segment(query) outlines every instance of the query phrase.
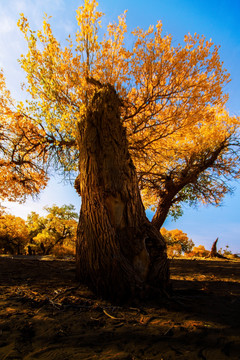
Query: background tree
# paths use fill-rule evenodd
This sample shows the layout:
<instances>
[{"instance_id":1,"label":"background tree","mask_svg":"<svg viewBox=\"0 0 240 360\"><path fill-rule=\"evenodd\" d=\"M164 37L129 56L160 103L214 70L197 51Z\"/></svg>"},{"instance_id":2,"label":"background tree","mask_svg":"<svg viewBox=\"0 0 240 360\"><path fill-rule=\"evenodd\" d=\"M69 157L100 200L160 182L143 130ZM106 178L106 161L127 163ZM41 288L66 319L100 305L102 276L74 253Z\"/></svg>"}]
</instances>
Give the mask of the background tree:
<instances>
[{"instance_id":1,"label":"background tree","mask_svg":"<svg viewBox=\"0 0 240 360\"><path fill-rule=\"evenodd\" d=\"M167 252L170 257L177 256L191 252L191 251L194 246L194 244L192 240L188 238L187 234L182 232L182 231L177 229L173 230L169 230L169 231L164 228L161 229L161 234L162 234L166 242L167 246Z\"/></svg>"},{"instance_id":2,"label":"background tree","mask_svg":"<svg viewBox=\"0 0 240 360\"><path fill-rule=\"evenodd\" d=\"M196 247L193 247L192 251L187 255L190 257L194 257L192 256L201 257L209 257L210 251L206 250L204 246L202 245L200 245Z\"/></svg>"},{"instance_id":3,"label":"background tree","mask_svg":"<svg viewBox=\"0 0 240 360\"><path fill-rule=\"evenodd\" d=\"M1 253L8 254L6 253L15 254L23 254L25 251L25 247L29 240L29 235L27 227L25 221L19 217L12 215L6 214L0 216L0 245Z\"/></svg>"},{"instance_id":4,"label":"background tree","mask_svg":"<svg viewBox=\"0 0 240 360\"><path fill-rule=\"evenodd\" d=\"M227 245L226 244L225 249L220 248L218 252L219 254L225 256L223 257L237 258L237 255L232 253L232 252L229 247L229 245Z\"/></svg>"},{"instance_id":5,"label":"background tree","mask_svg":"<svg viewBox=\"0 0 240 360\"><path fill-rule=\"evenodd\" d=\"M54 205L51 207L44 207L48 214L47 216L43 217L33 211L28 217L27 220L27 225L29 233L31 239L30 246L36 247L38 252L48 255L54 251L56 247L70 246L74 247L76 242L77 221L78 215L74 210L75 210L73 205L64 205L61 207Z\"/></svg>"}]
</instances>

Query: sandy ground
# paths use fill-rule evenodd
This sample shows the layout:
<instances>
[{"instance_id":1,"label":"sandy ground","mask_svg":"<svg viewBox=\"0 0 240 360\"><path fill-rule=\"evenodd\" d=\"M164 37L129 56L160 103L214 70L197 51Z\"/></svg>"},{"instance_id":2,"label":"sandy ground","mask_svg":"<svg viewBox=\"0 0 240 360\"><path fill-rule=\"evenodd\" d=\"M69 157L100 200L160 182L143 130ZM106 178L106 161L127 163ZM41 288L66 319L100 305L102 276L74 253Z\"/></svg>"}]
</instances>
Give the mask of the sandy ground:
<instances>
[{"instance_id":1,"label":"sandy ground","mask_svg":"<svg viewBox=\"0 0 240 360\"><path fill-rule=\"evenodd\" d=\"M62 360L93 359L144 360L197 359L217 360L226 359L240 359L240 261L171 260L171 275L174 293L174 298L161 302L138 304L127 306L113 306L107 302L98 299L90 292L75 281L73 261L47 260L31 257L0 257L0 360L33 359Z\"/></svg>"}]
</instances>

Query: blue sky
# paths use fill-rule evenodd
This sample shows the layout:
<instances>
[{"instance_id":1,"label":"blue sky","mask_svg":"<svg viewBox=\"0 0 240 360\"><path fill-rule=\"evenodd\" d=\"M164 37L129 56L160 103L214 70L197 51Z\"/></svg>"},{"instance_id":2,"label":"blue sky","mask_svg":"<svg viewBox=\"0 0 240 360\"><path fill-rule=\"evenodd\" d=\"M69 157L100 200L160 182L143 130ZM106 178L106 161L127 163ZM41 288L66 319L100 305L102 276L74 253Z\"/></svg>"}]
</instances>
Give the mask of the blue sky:
<instances>
[{"instance_id":1,"label":"blue sky","mask_svg":"<svg viewBox=\"0 0 240 360\"><path fill-rule=\"evenodd\" d=\"M220 45L220 56L225 68L230 72L232 81L225 89L229 94L228 107L230 114L240 115L240 73L239 69L240 57L240 0L197 0L143 0L99 0L99 7L106 15L103 22L103 27L115 19L128 8L127 23L130 31L138 26L146 29L150 24L154 25L160 19L163 23L163 32L173 35L174 44L181 43L185 34L189 32L204 35L207 39L211 38L216 45ZM16 25L20 13L24 13L29 20L32 28L40 29L44 13L52 16L51 22L56 36L60 41L64 41L68 34L76 31L75 11L82 2L77 0L1 0L0 5L0 65L4 70L9 88L16 99L22 99L20 83L24 81L24 75L17 61L21 54L26 51L26 45ZM234 195L226 197L221 207L205 207L201 206L197 209L185 208L183 216L176 222L167 219L164 226L168 229L178 228L186 232L196 245L202 244L209 249L214 240L219 236L219 246L224 248L228 244L232 251L240 253L240 183L235 183L236 190ZM46 205L56 204L60 205L73 203L78 211L80 207L80 198L70 186L65 186L61 183L59 177L51 180L46 190L40 194L39 200L34 202L30 199L24 204L5 203L11 213L25 218L32 210L42 214L42 208Z\"/></svg>"}]
</instances>

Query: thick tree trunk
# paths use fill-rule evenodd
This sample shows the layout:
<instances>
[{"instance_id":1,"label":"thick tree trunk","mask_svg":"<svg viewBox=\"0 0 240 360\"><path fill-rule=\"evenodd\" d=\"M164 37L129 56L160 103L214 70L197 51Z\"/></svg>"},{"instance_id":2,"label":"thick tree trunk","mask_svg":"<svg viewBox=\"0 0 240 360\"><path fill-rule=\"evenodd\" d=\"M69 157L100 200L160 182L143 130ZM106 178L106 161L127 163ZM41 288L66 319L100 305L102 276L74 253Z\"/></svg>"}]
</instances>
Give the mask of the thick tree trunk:
<instances>
[{"instance_id":1,"label":"thick tree trunk","mask_svg":"<svg viewBox=\"0 0 240 360\"><path fill-rule=\"evenodd\" d=\"M76 255L77 267L77 275L80 281L86 284L97 294L115 301L123 301L131 297L136 297L144 296L150 288L167 289L169 280L169 268L166 253L166 248L164 240L157 230L151 224L146 217L138 187L135 169L129 154L126 133L121 123L120 114L120 100L113 87L107 85L101 87L95 94L89 107L86 117L79 124L79 142L80 158L79 167L80 173L76 186L81 195L82 201L78 230Z\"/></svg>"}]
</instances>

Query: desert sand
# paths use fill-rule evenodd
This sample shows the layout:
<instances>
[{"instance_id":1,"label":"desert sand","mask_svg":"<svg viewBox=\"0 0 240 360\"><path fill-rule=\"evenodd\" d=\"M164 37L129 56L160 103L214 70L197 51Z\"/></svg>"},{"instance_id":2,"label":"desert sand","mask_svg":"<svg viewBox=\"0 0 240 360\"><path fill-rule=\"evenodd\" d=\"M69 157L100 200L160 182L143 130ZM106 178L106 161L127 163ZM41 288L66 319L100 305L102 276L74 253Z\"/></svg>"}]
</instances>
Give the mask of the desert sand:
<instances>
[{"instance_id":1,"label":"desert sand","mask_svg":"<svg viewBox=\"0 0 240 360\"><path fill-rule=\"evenodd\" d=\"M137 360L204 359L202 360L240 359L240 262L223 260L195 260L177 259L171 260L171 274L173 293L172 297L143 303L137 301L133 304L121 306L111 304L98 298L85 287L75 281L75 265L73 260L58 260L50 258L0 256L0 360L35 359L60 360L97 359Z\"/></svg>"}]
</instances>

